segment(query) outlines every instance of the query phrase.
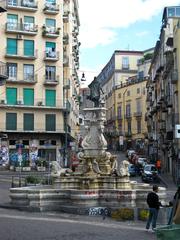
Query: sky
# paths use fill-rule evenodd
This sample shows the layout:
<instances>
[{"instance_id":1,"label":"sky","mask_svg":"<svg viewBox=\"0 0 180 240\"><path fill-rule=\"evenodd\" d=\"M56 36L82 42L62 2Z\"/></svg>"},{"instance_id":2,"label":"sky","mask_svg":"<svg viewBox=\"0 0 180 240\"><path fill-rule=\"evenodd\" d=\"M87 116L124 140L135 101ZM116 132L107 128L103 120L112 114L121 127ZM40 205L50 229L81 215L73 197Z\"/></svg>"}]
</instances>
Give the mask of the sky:
<instances>
[{"instance_id":1,"label":"sky","mask_svg":"<svg viewBox=\"0 0 180 240\"><path fill-rule=\"evenodd\" d=\"M162 15L164 7L169 6L176 6L180 5L180 0L110 0L112 1L104 0L78 0L79 4L80 30L79 41L81 42L80 51L80 66L79 73L80 79L83 72L85 73L86 82L82 82L85 88L101 71L110 59L115 50L137 50L142 51L154 47L159 37L162 19Z\"/></svg>"}]
</instances>

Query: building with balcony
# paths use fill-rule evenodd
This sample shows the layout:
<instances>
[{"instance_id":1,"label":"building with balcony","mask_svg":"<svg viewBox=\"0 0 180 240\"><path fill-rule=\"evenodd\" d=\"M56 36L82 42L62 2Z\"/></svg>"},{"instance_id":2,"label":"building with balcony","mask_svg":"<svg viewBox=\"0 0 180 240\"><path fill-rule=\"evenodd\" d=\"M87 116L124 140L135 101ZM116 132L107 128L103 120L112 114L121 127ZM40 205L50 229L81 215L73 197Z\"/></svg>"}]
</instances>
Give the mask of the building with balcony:
<instances>
[{"instance_id":1,"label":"building with balcony","mask_svg":"<svg viewBox=\"0 0 180 240\"><path fill-rule=\"evenodd\" d=\"M38 151L38 157L48 160L57 160L61 158L62 149L67 149L71 141L75 141L78 133L79 119L79 104L78 100L79 84L77 73L79 66L79 43L78 39L79 29L78 0L45 0L41 1L27 0L6 0L6 6L7 12L0 16L1 26L0 32L2 48L0 54L0 60L6 64L8 78L5 86L0 87L0 117L2 120L0 124L0 132L7 135L7 139L3 144L7 146L9 153L9 160L13 161L17 159L18 153L17 147L19 143L23 144L22 153L23 160L30 159L32 162L31 154ZM65 36L69 36L68 43L64 41ZM2 69L0 63L0 78L2 75ZM68 11L68 16L64 16Z\"/></svg>"},{"instance_id":2,"label":"building with balcony","mask_svg":"<svg viewBox=\"0 0 180 240\"><path fill-rule=\"evenodd\" d=\"M159 157L162 161L162 165L163 171L171 174L176 182L180 182L180 144L178 132L179 126L180 99L179 95L180 85L178 80L180 68L179 66L180 58L179 54L180 48L180 6L165 7L164 10L162 20L162 25L159 39L156 44L155 50L150 69L150 77L147 84L147 121L149 145L149 153L151 160L155 162Z\"/></svg>"},{"instance_id":3,"label":"building with balcony","mask_svg":"<svg viewBox=\"0 0 180 240\"><path fill-rule=\"evenodd\" d=\"M148 72L151 60L152 53L153 49L148 50L143 52L139 51L115 51L112 57L108 63L105 67L101 72L97 78L100 82L102 86L103 90L105 94L105 99L107 111L107 121L105 130L108 143L109 147L115 149L113 150L131 148L133 144L133 146L142 147L147 133L146 125L144 119L145 114L146 110L145 102L146 96L146 84L148 76Z\"/></svg>"}]
</instances>

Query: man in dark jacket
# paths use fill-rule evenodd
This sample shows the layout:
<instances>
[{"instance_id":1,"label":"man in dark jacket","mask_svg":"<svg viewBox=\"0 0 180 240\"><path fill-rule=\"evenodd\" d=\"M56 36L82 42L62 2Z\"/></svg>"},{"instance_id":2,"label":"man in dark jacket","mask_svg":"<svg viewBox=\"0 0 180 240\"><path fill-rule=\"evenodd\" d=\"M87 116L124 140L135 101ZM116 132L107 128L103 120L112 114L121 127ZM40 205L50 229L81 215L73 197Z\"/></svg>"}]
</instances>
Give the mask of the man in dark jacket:
<instances>
[{"instance_id":1,"label":"man in dark jacket","mask_svg":"<svg viewBox=\"0 0 180 240\"><path fill-rule=\"evenodd\" d=\"M146 228L146 230L150 230L149 229L152 222L152 230L153 232L156 227L156 221L157 221L159 206L160 208L161 204L159 201L159 196L157 194L158 190L158 186L156 185L153 186L153 191L149 193L148 192L147 199L147 203L149 207L149 217L147 221Z\"/></svg>"}]
</instances>

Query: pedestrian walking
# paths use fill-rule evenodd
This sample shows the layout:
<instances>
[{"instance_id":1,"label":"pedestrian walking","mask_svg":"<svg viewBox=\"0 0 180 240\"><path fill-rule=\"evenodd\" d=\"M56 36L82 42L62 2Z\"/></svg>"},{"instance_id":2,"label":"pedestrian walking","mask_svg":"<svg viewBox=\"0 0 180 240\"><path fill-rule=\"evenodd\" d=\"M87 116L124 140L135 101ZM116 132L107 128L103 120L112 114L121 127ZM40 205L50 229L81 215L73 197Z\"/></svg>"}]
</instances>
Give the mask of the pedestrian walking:
<instances>
[{"instance_id":1,"label":"pedestrian walking","mask_svg":"<svg viewBox=\"0 0 180 240\"><path fill-rule=\"evenodd\" d=\"M156 167L158 171L159 175L161 172L161 160L159 158L156 162Z\"/></svg>"},{"instance_id":2,"label":"pedestrian walking","mask_svg":"<svg viewBox=\"0 0 180 240\"><path fill-rule=\"evenodd\" d=\"M159 202L159 197L157 193L158 191L158 187L157 185L153 185L153 191L149 193L148 192L147 199L147 203L149 207L149 215L146 226L146 230L149 231L150 227L151 224L152 226L152 230L153 232L156 227L156 223L158 215L159 207L162 206L161 202Z\"/></svg>"}]
</instances>

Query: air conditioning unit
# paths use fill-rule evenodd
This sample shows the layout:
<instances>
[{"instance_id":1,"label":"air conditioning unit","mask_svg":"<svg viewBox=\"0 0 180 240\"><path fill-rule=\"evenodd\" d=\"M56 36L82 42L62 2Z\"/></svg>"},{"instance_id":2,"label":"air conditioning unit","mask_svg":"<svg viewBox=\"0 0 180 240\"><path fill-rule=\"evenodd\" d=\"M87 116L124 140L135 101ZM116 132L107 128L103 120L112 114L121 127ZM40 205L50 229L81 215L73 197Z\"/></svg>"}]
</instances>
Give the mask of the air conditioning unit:
<instances>
[{"instance_id":1,"label":"air conditioning unit","mask_svg":"<svg viewBox=\"0 0 180 240\"><path fill-rule=\"evenodd\" d=\"M19 40L23 40L23 35L19 34L18 34L16 38Z\"/></svg>"},{"instance_id":2,"label":"air conditioning unit","mask_svg":"<svg viewBox=\"0 0 180 240\"><path fill-rule=\"evenodd\" d=\"M39 101L37 105L40 106L44 106L43 102L41 101Z\"/></svg>"},{"instance_id":3,"label":"air conditioning unit","mask_svg":"<svg viewBox=\"0 0 180 240\"><path fill-rule=\"evenodd\" d=\"M23 100L18 100L17 103L17 105L23 105L23 103L24 105Z\"/></svg>"},{"instance_id":4,"label":"air conditioning unit","mask_svg":"<svg viewBox=\"0 0 180 240\"><path fill-rule=\"evenodd\" d=\"M6 104L7 103L5 99L1 99L3 100L0 100L0 104Z\"/></svg>"}]
</instances>

